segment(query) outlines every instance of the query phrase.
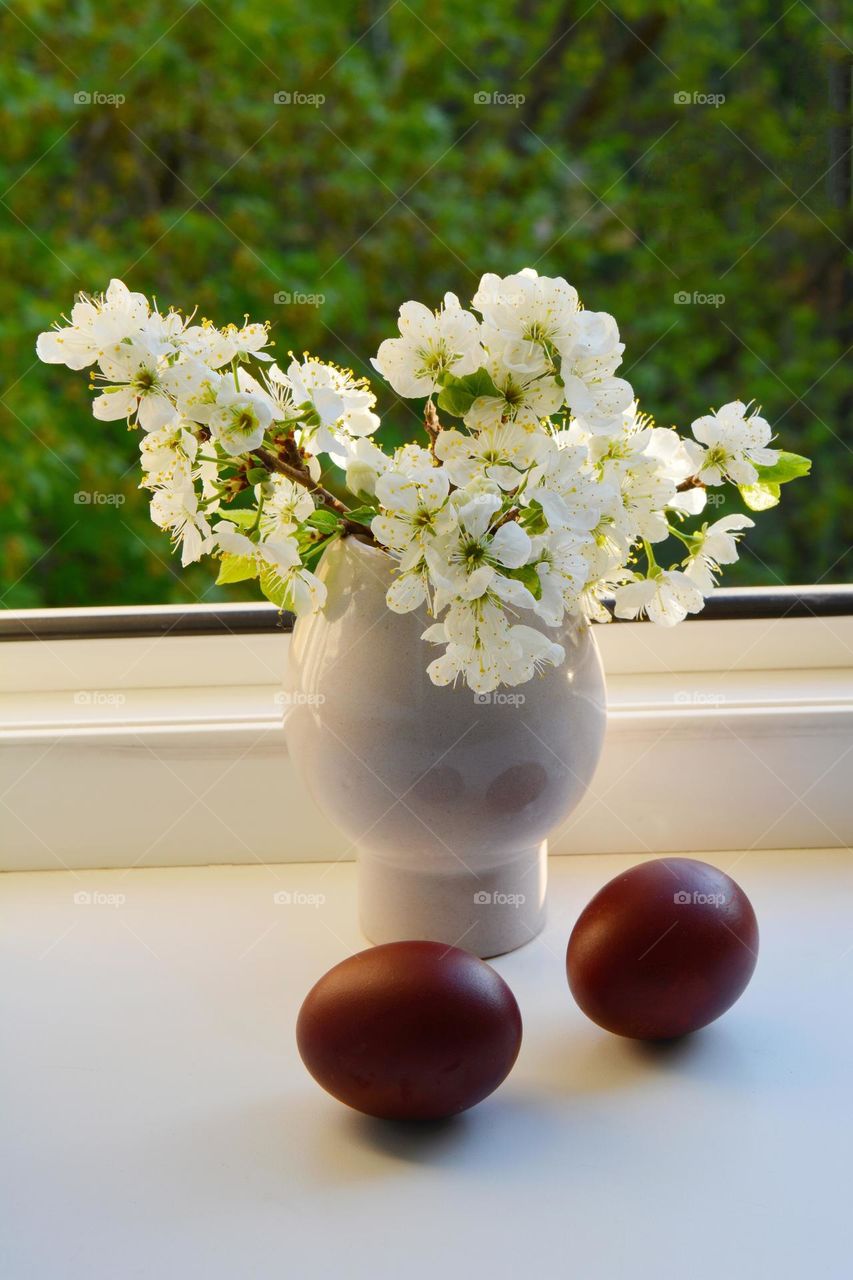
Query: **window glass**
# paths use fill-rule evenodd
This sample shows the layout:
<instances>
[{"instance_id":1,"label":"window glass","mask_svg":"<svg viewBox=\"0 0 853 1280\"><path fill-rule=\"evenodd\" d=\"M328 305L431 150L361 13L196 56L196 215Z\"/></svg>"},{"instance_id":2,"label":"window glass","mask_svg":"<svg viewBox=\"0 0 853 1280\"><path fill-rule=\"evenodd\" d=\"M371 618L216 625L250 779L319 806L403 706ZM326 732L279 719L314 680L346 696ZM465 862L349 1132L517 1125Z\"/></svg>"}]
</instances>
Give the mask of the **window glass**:
<instances>
[{"instance_id":1,"label":"window glass","mask_svg":"<svg viewBox=\"0 0 853 1280\"><path fill-rule=\"evenodd\" d=\"M405 298L439 300L448 289L468 303L483 270L506 274L527 265L570 280L590 306L616 315L626 347L623 371L660 425L681 425L734 398L756 401L790 450L815 458L814 475L758 521L727 584L841 582L851 578L851 346L849 37L799 3L784 10L755 0L636 10L630 22L610 8L496 1L488 6L314 3L298 13L282 3L136 7L103 0L95 7L28 6L27 19L0 8L4 84L2 336L3 390L0 405L0 599L10 608L255 599L256 583L215 587L209 564L180 569L138 488L138 441L119 423L95 422L85 376L36 363L35 336L69 308L74 291L100 292L111 278L217 322L271 319L277 354L307 350L364 374ZM413 409L375 379L387 440L411 435Z\"/></svg>"}]
</instances>

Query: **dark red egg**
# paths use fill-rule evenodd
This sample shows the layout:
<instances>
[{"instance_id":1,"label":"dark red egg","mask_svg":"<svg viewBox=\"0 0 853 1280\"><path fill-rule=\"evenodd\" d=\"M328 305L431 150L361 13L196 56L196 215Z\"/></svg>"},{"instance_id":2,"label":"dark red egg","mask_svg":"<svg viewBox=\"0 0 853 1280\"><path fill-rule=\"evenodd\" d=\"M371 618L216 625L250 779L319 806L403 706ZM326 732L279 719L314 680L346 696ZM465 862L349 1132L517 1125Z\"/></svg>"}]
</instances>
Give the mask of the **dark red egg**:
<instances>
[{"instance_id":1,"label":"dark red egg","mask_svg":"<svg viewBox=\"0 0 853 1280\"><path fill-rule=\"evenodd\" d=\"M494 1091L508 1075L518 1055L522 1034L520 1011L510 988L492 967L461 949L427 941L406 941L377 946L353 955L327 972L308 993L297 1019L297 1045L304 1064L314 1079L336 1099L368 1115L393 1119L434 1119L450 1116L470 1108Z\"/></svg>"},{"instance_id":2,"label":"dark red egg","mask_svg":"<svg viewBox=\"0 0 853 1280\"><path fill-rule=\"evenodd\" d=\"M578 918L568 944L567 969L570 990L583 1012L601 1027L618 1035L649 1040L676 1038L707 1025L729 1009L746 988L757 962L758 926L751 903L739 885L721 870L698 860L670 857L643 863L614 878L597 893Z\"/></svg>"}]
</instances>

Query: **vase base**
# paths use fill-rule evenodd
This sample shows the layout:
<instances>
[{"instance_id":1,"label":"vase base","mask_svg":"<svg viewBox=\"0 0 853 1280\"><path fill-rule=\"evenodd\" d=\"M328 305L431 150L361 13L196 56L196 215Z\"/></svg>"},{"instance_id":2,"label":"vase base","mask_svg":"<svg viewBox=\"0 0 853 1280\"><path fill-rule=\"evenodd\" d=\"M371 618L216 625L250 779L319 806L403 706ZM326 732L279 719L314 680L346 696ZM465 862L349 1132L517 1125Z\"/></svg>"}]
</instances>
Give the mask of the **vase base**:
<instances>
[{"instance_id":1,"label":"vase base","mask_svg":"<svg viewBox=\"0 0 853 1280\"><path fill-rule=\"evenodd\" d=\"M547 841L521 852L510 861L476 873L466 870L435 872L402 867L370 854L358 854L359 913L362 930L370 941L377 944L407 940L429 940L460 947L482 958L494 957L516 949L533 939L544 926L547 871Z\"/></svg>"}]
</instances>

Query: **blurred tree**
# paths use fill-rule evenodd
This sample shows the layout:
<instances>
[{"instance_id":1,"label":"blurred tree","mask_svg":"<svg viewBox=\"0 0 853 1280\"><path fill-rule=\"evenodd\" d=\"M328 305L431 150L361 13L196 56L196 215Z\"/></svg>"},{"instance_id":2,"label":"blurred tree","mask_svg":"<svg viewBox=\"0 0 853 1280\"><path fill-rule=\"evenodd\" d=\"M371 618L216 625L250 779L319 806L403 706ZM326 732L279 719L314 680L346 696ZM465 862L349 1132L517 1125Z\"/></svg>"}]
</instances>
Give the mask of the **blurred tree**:
<instances>
[{"instance_id":1,"label":"blurred tree","mask_svg":"<svg viewBox=\"0 0 853 1280\"><path fill-rule=\"evenodd\" d=\"M589 306L616 314L627 346L624 370L659 422L681 424L734 396L757 399L790 448L816 458L812 482L791 488L781 507L764 516L732 581L771 583L850 579L851 511L850 245L851 37L839 5L740 0L737 4L583 0L495 0L485 8L435 0L338 0L148 4L129 9L115 0L21 0L0 10L4 80L0 283L3 373L0 406L0 596L7 607L238 598L245 587L213 588L206 567L179 572L136 487L136 440L91 417L85 379L35 363L34 338L80 290L100 291L111 277L217 320L272 317L279 351L308 349L362 371L408 296L436 302L448 288L468 301L483 270L505 273L526 265L571 279ZM413 429L412 408L381 393L391 438Z\"/></svg>"}]
</instances>

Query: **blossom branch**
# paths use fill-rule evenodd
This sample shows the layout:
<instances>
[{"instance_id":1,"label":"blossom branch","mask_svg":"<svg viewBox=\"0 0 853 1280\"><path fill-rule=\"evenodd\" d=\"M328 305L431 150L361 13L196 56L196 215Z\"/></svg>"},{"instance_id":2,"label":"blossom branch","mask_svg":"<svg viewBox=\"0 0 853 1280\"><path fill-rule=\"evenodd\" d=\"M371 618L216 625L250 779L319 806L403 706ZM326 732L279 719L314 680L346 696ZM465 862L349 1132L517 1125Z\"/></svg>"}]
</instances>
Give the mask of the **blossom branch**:
<instances>
[{"instance_id":1,"label":"blossom branch","mask_svg":"<svg viewBox=\"0 0 853 1280\"><path fill-rule=\"evenodd\" d=\"M270 471L276 471L306 488L327 507L340 516L346 533L357 536L362 540L371 543L376 543L368 527L349 519L349 508L329 491L312 479L307 469L282 460L264 447L253 450L253 455Z\"/></svg>"},{"instance_id":2,"label":"blossom branch","mask_svg":"<svg viewBox=\"0 0 853 1280\"><path fill-rule=\"evenodd\" d=\"M749 402L732 401L690 423L690 441L639 413L631 384L616 375L624 349L614 317L582 308L571 284L526 270L506 278L484 274L468 312L450 292L437 311L411 301L400 308L399 336L382 341L372 364L400 397L422 403L425 438L388 451L372 438L381 425L368 382L306 353L281 370L271 359L267 326L249 323L219 329L161 312L115 279L104 294L74 308L71 323L39 335L36 352L46 363L93 369L95 419L141 427L140 460L154 524L170 534L186 565L208 554L218 560L220 584L257 579L260 589L276 606L307 614L322 608L328 595L319 562L330 542L349 535L389 553L393 575L385 599L392 613L406 614L423 607L436 619L421 638L445 649L426 667L433 684L454 685L461 676L476 694L523 683L566 658L564 646L548 634L575 614L607 622L606 596L615 595L614 616L672 625L699 611L754 520L738 512L682 530L687 516L699 516L722 484L731 484L752 512L776 505L782 485L808 473L809 460L771 447L772 427ZM346 491L339 497L320 483L323 456L346 466ZM678 563L657 564L653 548L670 533L681 543ZM441 386L442 417L461 420L459 426L442 425L433 397Z\"/></svg>"},{"instance_id":3,"label":"blossom branch","mask_svg":"<svg viewBox=\"0 0 853 1280\"><path fill-rule=\"evenodd\" d=\"M516 505L512 505L492 526L496 530L508 523L515 521L521 513L521 509Z\"/></svg>"},{"instance_id":4,"label":"blossom branch","mask_svg":"<svg viewBox=\"0 0 853 1280\"><path fill-rule=\"evenodd\" d=\"M438 458L436 456L435 449L438 436L442 429L434 402L430 396L425 406L424 415L424 426L426 433L429 438L429 447L436 465L440 465Z\"/></svg>"}]
</instances>

